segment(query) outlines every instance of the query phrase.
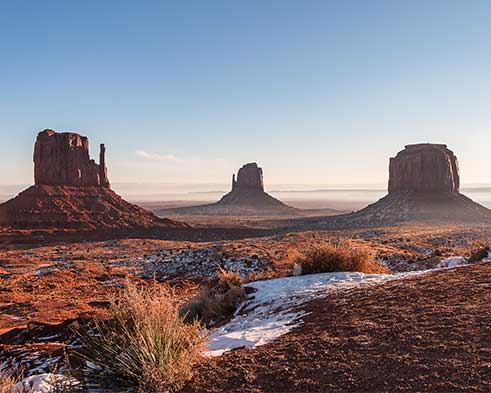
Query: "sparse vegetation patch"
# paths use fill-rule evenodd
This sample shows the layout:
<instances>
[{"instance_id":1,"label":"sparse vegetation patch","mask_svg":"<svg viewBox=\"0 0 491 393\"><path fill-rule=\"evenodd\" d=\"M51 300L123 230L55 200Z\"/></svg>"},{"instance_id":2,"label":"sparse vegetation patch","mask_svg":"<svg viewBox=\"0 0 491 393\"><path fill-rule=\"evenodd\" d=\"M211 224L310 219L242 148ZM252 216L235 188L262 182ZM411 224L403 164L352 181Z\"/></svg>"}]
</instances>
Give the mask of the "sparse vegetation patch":
<instances>
[{"instance_id":1,"label":"sparse vegetation patch","mask_svg":"<svg viewBox=\"0 0 491 393\"><path fill-rule=\"evenodd\" d=\"M389 273L389 270L384 266L376 261L374 252L368 247L364 246L354 246L350 241L341 241L337 242L329 242L309 250L302 256L297 259L296 264L301 266L301 274L310 274L334 272L360 272L368 274L376 274Z\"/></svg>"},{"instance_id":2,"label":"sparse vegetation patch","mask_svg":"<svg viewBox=\"0 0 491 393\"><path fill-rule=\"evenodd\" d=\"M198 296L182 306L180 310L180 315L188 322L198 321L207 326L215 325L227 320L228 318L232 317L234 313L246 297L246 290L241 286L242 280L238 273L222 270L218 273L218 283L211 288L204 288Z\"/></svg>"},{"instance_id":3,"label":"sparse vegetation patch","mask_svg":"<svg viewBox=\"0 0 491 393\"><path fill-rule=\"evenodd\" d=\"M194 366L199 362L204 346L204 333L198 322L186 323L180 314L177 298L173 290L167 286L159 286L140 288L128 283L126 289L116 301L112 302L109 309L110 319L106 321L96 321L92 329L81 336L83 350L79 353L85 359L102 368L103 372L122 382L136 385L141 392L173 392L179 390L191 376Z\"/></svg>"}]
</instances>

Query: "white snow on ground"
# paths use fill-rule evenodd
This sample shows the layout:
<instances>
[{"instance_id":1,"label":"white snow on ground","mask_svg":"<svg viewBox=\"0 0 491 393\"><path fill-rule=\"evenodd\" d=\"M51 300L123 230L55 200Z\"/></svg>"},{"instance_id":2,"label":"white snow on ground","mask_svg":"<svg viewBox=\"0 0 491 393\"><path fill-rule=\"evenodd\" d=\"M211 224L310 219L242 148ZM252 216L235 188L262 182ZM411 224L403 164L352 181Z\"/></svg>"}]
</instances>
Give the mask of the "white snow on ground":
<instances>
[{"instance_id":1,"label":"white snow on ground","mask_svg":"<svg viewBox=\"0 0 491 393\"><path fill-rule=\"evenodd\" d=\"M255 347L265 344L286 333L303 322L299 319L306 313L296 307L312 299L324 297L335 290L352 288L361 284L377 283L415 275L420 273L404 273L388 275L384 274L366 274L355 272L345 272L341 273L327 273L283 278L253 282L246 285L256 290L251 297L231 321L224 326L216 330L210 335L207 356L218 356L225 352L235 348L244 347Z\"/></svg>"},{"instance_id":2,"label":"white snow on ground","mask_svg":"<svg viewBox=\"0 0 491 393\"><path fill-rule=\"evenodd\" d=\"M215 278L220 268L230 271L236 272L242 276L261 271L269 270L270 261L262 257L254 256L234 257L221 255L219 247L213 246L208 248L181 250L176 252L163 249L159 250L156 254L140 258L136 262L142 269L142 274L144 277L151 278L157 274L161 280L175 275L182 276Z\"/></svg>"},{"instance_id":3,"label":"white snow on ground","mask_svg":"<svg viewBox=\"0 0 491 393\"><path fill-rule=\"evenodd\" d=\"M69 378L59 374L46 373L44 374L34 375L26 378L21 381L14 386L13 392L21 392L28 391L34 393L47 393L52 391L58 388L68 388L73 387L81 383L72 378Z\"/></svg>"},{"instance_id":4,"label":"white snow on ground","mask_svg":"<svg viewBox=\"0 0 491 393\"><path fill-rule=\"evenodd\" d=\"M307 314L297 307L313 299L325 297L334 291L352 288L356 286L380 283L391 280L407 278L437 270L453 268L470 263L463 257L450 257L445 259L434 269L392 274L366 274L355 272L326 273L301 276L297 276L253 282L246 285L255 289L255 291L231 321L222 327L212 332L209 338L207 356L218 356L235 348L245 347L249 348L263 345L285 334L302 323L301 317ZM491 251L486 258L482 260L485 262L491 262Z\"/></svg>"},{"instance_id":5,"label":"white snow on ground","mask_svg":"<svg viewBox=\"0 0 491 393\"><path fill-rule=\"evenodd\" d=\"M437 268L450 268L459 266L464 265L469 263L465 257L461 257L457 256L458 257L450 257L443 260L437 265Z\"/></svg>"}]
</instances>

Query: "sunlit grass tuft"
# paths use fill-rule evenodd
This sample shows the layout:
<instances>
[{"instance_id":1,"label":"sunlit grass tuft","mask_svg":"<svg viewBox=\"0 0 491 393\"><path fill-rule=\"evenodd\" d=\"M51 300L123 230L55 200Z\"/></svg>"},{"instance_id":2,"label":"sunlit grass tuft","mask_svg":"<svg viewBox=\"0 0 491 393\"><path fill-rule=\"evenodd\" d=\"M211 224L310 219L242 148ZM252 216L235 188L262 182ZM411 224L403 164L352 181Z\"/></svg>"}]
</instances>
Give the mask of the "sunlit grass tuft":
<instances>
[{"instance_id":1,"label":"sunlit grass tuft","mask_svg":"<svg viewBox=\"0 0 491 393\"><path fill-rule=\"evenodd\" d=\"M96 321L91 331L81 335L82 347L81 355L121 382L130 383L137 386L141 392L177 392L192 375L193 368L200 360L204 347L204 333L198 322L186 323L179 313L179 305L174 291L166 286L157 286L148 288L139 288L127 282L126 289L117 300L111 303L109 310L110 319L106 321Z\"/></svg>"},{"instance_id":2,"label":"sunlit grass tuft","mask_svg":"<svg viewBox=\"0 0 491 393\"><path fill-rule=\"evenodd\" d=\"M389 270L384 266L376 261L374 252L367 246L355 246L348 241L340 241L338 242L329 242L307 251L304 255L297 258L296 263L301 267L301 274L311 274L333 272L360 272L368 274L376 274L389 273Z\"/></svg>"}]
</instances>

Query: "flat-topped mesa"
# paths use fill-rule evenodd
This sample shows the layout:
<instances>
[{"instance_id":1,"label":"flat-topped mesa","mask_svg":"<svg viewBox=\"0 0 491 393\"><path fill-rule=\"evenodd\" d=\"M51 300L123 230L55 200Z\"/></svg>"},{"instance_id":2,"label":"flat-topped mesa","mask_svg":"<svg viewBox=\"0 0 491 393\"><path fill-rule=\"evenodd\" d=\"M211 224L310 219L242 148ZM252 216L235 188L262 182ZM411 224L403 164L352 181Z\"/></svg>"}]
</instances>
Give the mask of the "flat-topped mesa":
<instances>
[{"instance_id":1,"label":"flat-topped mesa","mask_svg":"<svg viewBox=\"0 0 491 393\"><path fill-rule=\"evenodd\" d=\"M232 191L238 189L254 189L264 191L263 174L262 168L258 167L257 163L248 163L240 168L237 175L237 180L234 173L232 183Z\"/></svg>"},{"instance_id":2,"label":"flat-topped mesa","mask_svg":"<svg viewBox=\"0 0 491 393\"><path fill-rule=\"evenodd\" d=\"M90 158L88 138L75 133L68 132L60 133L48 129L39 133L35 144L34 156L35 185L63 186L75 186L79 187L94 186L109 188L110 186L107 175L107 171L105 163L105 148L103 144L100 145L100 163L98 164Z\"/></svg>"},{"instance_id":3,"label":"flat-topped mesa","mask_svg":"<svg viewBox=\"0 0 491 393\"><path fill-rule=\"evenodd\" d=\"M448 149L446 145L442 144L436 144L425 143L405 146L405 149L398 153L395 157L390 159L389 174L389 183L388 188L389 194L401 192L432 193L446 192L449 193L459 193L460 183L459 168L457 158L452 151Z\"/></svg>"}]
</instances>

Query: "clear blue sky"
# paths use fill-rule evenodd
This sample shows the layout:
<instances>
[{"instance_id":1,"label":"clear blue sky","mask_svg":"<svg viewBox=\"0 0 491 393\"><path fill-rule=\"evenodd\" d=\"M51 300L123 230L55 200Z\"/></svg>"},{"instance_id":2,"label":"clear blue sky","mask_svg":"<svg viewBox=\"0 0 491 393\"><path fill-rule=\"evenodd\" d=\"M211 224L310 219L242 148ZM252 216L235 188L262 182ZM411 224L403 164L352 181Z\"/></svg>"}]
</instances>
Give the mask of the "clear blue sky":
<instances>
[{"instance_id":1,"label":"clear blue sky","mask_svg":"<svg viewBox=\"0 0 491 393\"><path fill-rule=\"evenodd\" d=\"M491 40L491 1L320 0L242 1L23 1L1 1L0 7L0 184L32 183L32 149L36 132L45 128L77 131L90 137L93 157L97 157L97 143L106 142L110 177L113 182L226 182L241 163L256 161L264 168L268 184L360 184L385 183L389 158L409 142L446 142L459 158L464 182L491 182Z\"/></svg>"}]
</instances>

